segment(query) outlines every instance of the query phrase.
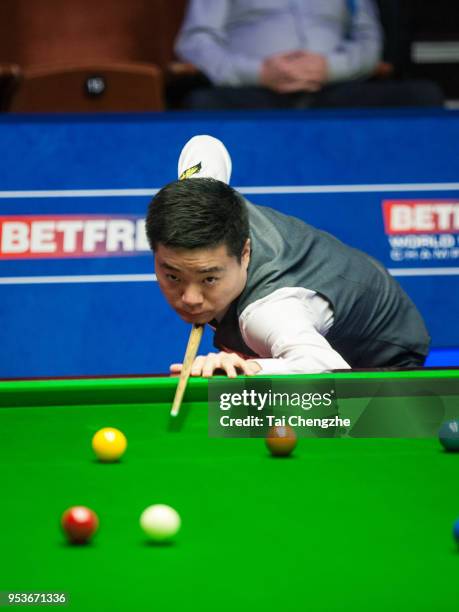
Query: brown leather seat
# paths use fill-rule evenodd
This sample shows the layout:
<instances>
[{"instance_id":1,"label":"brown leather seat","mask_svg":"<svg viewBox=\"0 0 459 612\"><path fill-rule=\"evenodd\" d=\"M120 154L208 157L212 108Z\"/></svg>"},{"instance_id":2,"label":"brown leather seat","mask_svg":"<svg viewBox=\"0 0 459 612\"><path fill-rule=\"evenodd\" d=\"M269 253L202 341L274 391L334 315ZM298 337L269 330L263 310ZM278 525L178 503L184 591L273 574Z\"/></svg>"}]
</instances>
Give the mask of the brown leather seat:
<instances>
[{"instance_id":1,"label":"brown leather seat","mask_svg":"<svg viewBox=\"0 0 459 612\"><path fill-rule=\"evenodd\" d=\"M95 64L50 66L37 67L24 71L23 77L11 100L10 111L17 112L131 112L164 110L163 88L161 71L154 64L101 62Z\"/></svg>"}]
</instances>

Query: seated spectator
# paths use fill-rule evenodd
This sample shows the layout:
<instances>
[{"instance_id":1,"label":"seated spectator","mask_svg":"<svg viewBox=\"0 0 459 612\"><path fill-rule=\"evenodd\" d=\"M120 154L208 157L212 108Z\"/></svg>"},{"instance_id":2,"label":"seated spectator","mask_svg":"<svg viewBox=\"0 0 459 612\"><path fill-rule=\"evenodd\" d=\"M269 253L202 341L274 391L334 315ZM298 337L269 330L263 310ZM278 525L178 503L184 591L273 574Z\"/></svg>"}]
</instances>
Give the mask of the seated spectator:
<instances>
[{"instance_id":1,"label":"seated spectator","mask_svg":"<svg viewBox=\"0 0 459 612\"><path fill-rule=\"evenodd\" d=\"M209 85L192 90L183 103L184 108L205 110L230 109L413 106L442 106L444 97L436 85L427 81L400 81L374 78L382 56L382 33L377 10L372 0L311 0L300 2L281 0L190 0L186 16L176 42L176 53L184 61L192 63L208 78Z\"/></svg>"}]
</instances>

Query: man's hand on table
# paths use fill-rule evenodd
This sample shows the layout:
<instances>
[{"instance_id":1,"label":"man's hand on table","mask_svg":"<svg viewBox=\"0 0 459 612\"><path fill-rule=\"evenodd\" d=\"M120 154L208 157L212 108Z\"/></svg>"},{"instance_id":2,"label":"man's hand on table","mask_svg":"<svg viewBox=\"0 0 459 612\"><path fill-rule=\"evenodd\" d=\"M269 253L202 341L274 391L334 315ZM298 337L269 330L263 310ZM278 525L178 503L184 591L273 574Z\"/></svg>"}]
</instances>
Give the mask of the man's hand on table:
<instances>
[{"instance_id":1,"label":"man's hand on table","mask_svg":"<svg viewBox=\"0 0 459 612\"><path fill-rule=\"evenodd\" d=\"M256 361L250 360L246 360L234 353L221 352L217 353L210 353L205 356L198 356L194 361L191 372L191 376L211 377L216 370L222 370L226 373L228 377L233 378L240 374L251 376L256 374L261 370L261 366ZM179 363L170 365L170 371L172 375L179 374L182 368L182 364Z\"/></svg>"},{"instance_id":2,"label":"man's hand on table","mask_svg":"<svg viewBox=\"0 0 459 612\"><path fill-rule=\"evenodd\" d=\"M291 93L303 91L308 92L315 92L321 89L323 85L327 80L327 62L324 55L299 50L297 51L275 55L268 58L263 62L261 71L260 80L261 84L270 89L278 93Z\"/></svg>"}]
</instances>

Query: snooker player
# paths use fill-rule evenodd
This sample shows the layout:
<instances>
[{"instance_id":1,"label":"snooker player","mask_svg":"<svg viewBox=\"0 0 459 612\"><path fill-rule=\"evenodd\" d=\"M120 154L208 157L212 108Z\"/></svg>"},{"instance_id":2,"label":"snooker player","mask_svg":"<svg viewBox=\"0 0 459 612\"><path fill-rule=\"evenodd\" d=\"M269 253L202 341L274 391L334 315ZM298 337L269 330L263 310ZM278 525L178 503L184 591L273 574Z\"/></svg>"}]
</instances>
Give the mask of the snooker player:
<instances>
[{"instance_id":1,"label":"snooker player","mask_svg":"<svg viewBox=\"0 0 459 612\"><path fill-rule=\"evenodd\" d=\"M250 203L228 185L231 172L231 159L222 142L209 136L195 136L184 146L179 161L179 176L182 180L170 183L160 190L150 203L146 223L147 238L155 256L155 271L160 288L169 304L184 321L195 324L208 324L215 330L214 343L220 352L196 357L191 370L191 376L211 376L218 368L231 377L238 375L309 373L351 368L393 368L422 366L427 356L430 339L422 318L411 300L381 264L366 254L344 244L334 237L299 220L266 207ZM171 373L180 373L181 364L172 364Z\"/></svg>"}]
</instances>

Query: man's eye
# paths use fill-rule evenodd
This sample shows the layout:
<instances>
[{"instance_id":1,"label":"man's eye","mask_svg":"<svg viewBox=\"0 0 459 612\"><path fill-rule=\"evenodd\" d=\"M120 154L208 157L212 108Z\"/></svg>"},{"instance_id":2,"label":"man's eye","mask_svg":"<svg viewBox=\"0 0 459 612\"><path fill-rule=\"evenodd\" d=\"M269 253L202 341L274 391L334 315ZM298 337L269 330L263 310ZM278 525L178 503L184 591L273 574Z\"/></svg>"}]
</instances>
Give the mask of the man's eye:
<instances>
[{"instance_id":1,"label":"man's eye","mask_svg":"<svg viewBox=\"0 0 459 612\"><path fill-rule=\"evenodd\" d=\"M167 279L173 282L178 282L179 280L179 278L172 274L166 274Z\"/></svg>"},{"instance_id":2,"label":"man's eye","mask_svg":"<svg viewBox=\"0 0 459 612\"><path fill-rule=\"evenodd\" d=\"M206 285L214 285L218 280L218 278L216 277L206 277L204 281Z\"/></svg>"}]
</instances>

